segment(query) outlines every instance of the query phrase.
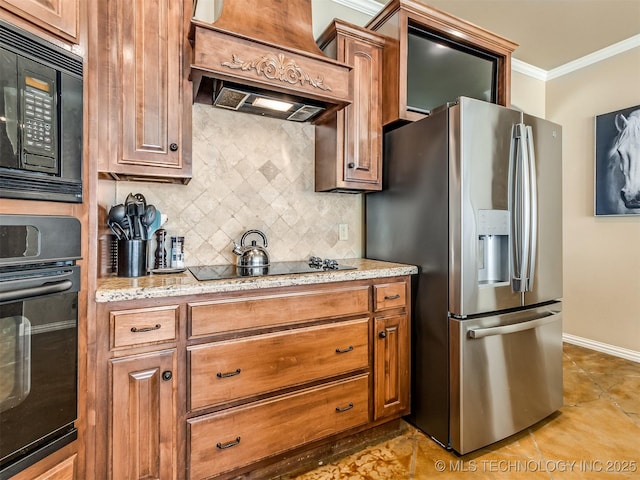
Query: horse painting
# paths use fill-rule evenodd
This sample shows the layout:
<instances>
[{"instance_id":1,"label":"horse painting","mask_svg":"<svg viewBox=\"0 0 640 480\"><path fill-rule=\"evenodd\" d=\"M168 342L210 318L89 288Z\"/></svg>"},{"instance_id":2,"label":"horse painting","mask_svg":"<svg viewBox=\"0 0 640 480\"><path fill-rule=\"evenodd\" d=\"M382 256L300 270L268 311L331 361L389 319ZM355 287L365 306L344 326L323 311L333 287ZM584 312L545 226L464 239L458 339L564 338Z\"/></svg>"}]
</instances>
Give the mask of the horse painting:
<instances>
[{"instance_id":1,"label":"horse painting","mask_svg":"<svg viewBox=\"0 0 640 480\"><path fill-rule=\"evenodd\" d=\"M596 215L614 215L633 214L640 215L640 107L633 108L598 116L596 122Z\"/></svg>"}]
</instances>

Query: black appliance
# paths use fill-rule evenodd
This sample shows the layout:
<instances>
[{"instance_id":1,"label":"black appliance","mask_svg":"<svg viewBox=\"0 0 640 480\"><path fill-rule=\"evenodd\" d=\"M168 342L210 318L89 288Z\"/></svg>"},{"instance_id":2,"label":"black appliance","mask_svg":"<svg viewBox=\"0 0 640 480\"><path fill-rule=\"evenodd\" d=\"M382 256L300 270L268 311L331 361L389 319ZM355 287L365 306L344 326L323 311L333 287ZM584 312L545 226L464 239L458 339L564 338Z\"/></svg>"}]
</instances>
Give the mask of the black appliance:
<instances>
[{"instance_id":1,"label":"black appliance","mask_svg":"<svg viewBox=\"0 0 640 480\"><path fill-rule=\"evenodd\" d=\"M0 337L0 480L7 479L77 438L77 431L74 425L77 415L77 371L78 293L80 286L80 268L76 263L81 251L80 223L76 218L59 216L0 215Z\"/></svg>"},{"instance_id":2,"label":"black appliance","mask_svg":"<svg viewBox=\"0 0 640 480\"><path fill-rule=\"evenodd\" d=\"M81 58L7 23L0 21L0 197L78 203L82 202L82 185L83 67Z\"/></svg>"},{"instance_id":3,"label":"black appliance","mask_svg":"<svg viewBox=\"0 0 640 480\"><path fill-rule=\"evenodd\" d=\"M200 281L228 279L262 276L268 276L323 272L341 270L353 270L357 267L339 264L336 260L327 259L323 260L317 257L311 257L310 261L272 262L269 266L249 267L239 267L231 264L227 265L218 265L189 267L189 271Z\"/></svg>"}]
</instances>

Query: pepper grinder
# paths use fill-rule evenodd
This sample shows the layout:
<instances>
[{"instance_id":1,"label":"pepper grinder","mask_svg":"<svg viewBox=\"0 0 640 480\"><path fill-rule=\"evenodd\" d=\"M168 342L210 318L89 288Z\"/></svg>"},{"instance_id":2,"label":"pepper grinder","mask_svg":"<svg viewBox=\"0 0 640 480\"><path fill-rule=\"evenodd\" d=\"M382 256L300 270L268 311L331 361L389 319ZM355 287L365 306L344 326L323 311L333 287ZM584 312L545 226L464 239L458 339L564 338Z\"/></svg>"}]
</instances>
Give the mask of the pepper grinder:
<instances>
[{"instance_id":1,"label":"pepper grinder","mask_svg":"<svg viewBox=\"0 0 640 480\"><path fill-rule=\"evenodd\" d=\"M154 268L157 269L162 269L167 268L166 236L166 230L162 229L158 229L155 233L156 237L156 244Z\"/></svg>"}]
</instances>

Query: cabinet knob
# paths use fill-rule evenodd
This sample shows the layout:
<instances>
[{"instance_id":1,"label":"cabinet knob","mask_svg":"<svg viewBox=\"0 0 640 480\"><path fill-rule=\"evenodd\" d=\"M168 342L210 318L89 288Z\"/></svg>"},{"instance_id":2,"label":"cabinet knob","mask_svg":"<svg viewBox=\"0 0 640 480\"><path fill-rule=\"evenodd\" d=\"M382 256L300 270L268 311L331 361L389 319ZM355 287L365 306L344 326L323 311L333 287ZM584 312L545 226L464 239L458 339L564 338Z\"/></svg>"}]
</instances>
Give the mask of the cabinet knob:
<instances>
[{"instance_id":1,"label":"cabinet knob","mask_svg":"<svg viewBox=\"0 0 640 480\"><path fill-rule=\"evenodd\" d=\"M179 147L178 148L178 144L174 143L171 143L169 147L171 151L175 152L176 151L177 151Z\"/></svg>"},{"instance_id":2,"label":"cabinet knob","mask_svg":"<svg viewBox=\"0 0 640 480\"><path fill-rule=\"evenodd\" d=\"M353 162L351 162L347 164L348 168L352 169L355 168L355 163Z\"/></svg>"},{"instance_id":3,"label":"cabinet knob","mask_svg":"<svg viewBox=\"0 0 640 480\"><path fill-rule=\"evenodd\" d=\"M172 379L172 372L168 370L163 372L161 376L163 381L168 381Z\"/></svg>"},{"instance_id":4,"label":"cabinet knob","mask_svg":"<svg viewBox=\"0 0 640 480\"><path fill-rule=\"evenodd\" d=\"M385 331L381 331L380 333L379 331L378 337L382 339L386 338L387 335Z\"/></svg>"}]
</instances>

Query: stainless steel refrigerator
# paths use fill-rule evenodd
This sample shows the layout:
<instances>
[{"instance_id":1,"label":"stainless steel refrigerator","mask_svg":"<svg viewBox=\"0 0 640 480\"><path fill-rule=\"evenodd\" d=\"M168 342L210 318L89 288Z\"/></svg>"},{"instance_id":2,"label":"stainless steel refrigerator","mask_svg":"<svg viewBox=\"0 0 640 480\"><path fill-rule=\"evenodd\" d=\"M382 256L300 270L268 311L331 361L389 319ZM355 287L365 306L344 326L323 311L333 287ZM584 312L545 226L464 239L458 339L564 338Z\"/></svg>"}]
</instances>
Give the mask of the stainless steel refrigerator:
<instances>
[{"instance_id":1,"label":"stainless steel refrigerator","mask_svg":"<svg viewBox=\"0 0 640 480\"><path fill-rule=\"evenodd\" d=\"M366 195L366 257L418 265L419 272L414 282L412 332L412 422L442 445L463 455L527 428L560 408L563 400L562 369L562 202L561 127L551 122L487 102L461 97L453 104L437 109L428 117L384 134L384 190Z\"/></svg>"}]
</instances>

